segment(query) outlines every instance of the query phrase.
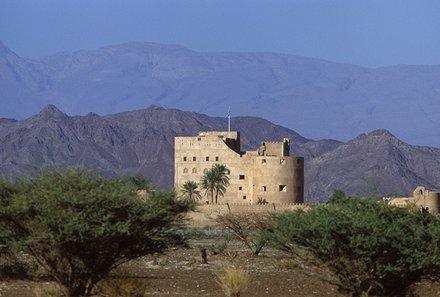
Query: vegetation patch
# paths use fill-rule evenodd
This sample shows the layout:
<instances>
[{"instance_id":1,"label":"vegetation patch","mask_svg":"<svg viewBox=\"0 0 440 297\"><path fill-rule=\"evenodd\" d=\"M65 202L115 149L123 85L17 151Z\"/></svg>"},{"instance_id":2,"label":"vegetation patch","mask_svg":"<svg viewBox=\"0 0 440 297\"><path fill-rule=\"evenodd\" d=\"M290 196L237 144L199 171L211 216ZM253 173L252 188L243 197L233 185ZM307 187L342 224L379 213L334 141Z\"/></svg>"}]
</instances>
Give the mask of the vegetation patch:
<instances>
[{"instance_id":1,"label":"vegetation patch","mask_svg":"<svg viewBox=\"0 0 440 297\"><path fill-rule=\"evenodd\" d=\"M88 172L73 169L62 173L54 172L42 174L13 184L2 182L0 186L0 244L4 244L12 250L22 250L33 257L63 288L67 297L90 295L96 284L108 275L111 270L128 261L145 255L162 252L171 246L182 244L182 238L176 230L182 227L184 213L193 206L187 201L176 200L173 194L156 191L150 193L146 199L140 199L137 193L139 188L124 180L99 177Z\"/></svg>"},{"instance_id":2,"label":"vegetation patch","mask_svg":"<svg viewBox=\"0 0 440 297\"><path fill-rule=\"evenodd\" d=\"M304 257L304 250L311 254L323 264L327 266L339 279L341 289L351 292L353 296L365 296L369 295L392 296L403 293L410 285L424 277L438 278L440 266L440 220L436 217L417 209L399 208L387 205L379 200L371 199L351 198L340 196L330 201L328 205L317 206L306 210L298 210L288 213L275 215L273 230L266 233L268 239L276 246L292 255Z\"/></svg>"}]
</instances>

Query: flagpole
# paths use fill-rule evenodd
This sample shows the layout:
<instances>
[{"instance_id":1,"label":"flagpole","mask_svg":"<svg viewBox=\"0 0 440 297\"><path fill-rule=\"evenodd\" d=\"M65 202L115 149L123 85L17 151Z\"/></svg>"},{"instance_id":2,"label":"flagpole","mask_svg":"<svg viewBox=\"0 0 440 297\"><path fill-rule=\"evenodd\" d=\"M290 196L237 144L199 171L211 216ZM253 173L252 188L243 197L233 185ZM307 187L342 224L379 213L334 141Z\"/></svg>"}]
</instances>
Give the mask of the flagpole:
<instances>
[{"instance_id":1,"label":"flagpole","mask_svg":"<svg viewBox=\"0 0 440 297\"><path fill-rule=\"evenodd\" d=\"M230 117L230 109L228 109L228 138L230 138L230 130L231 126Z\"/></svg>"}]
</instances>

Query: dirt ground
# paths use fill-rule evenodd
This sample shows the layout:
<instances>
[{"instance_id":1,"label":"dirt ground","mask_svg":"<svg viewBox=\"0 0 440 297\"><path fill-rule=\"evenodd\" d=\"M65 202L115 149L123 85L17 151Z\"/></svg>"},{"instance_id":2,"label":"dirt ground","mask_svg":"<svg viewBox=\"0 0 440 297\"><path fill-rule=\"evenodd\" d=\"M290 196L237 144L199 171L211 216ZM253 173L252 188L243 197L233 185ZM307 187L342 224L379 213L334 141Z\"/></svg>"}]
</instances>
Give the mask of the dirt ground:
<instances>
[{"instance_id":1,"label":"dirt ground","mask_svg":"<svg viewBox=\"0 0 440 297\"><path fill-rule=\"evenodd\" d=\"M218 276L226 266L231 265L242 268L249 272L251 281L248 289L241 297L300 297L339 296L344 297L348 295L338 291L337 286L330 283L336 281L327 271L305 266L299 262L293 261L277 251L267 250L258 256L254 256L244 249L237 243L230 245L218 254L212 254L220 251L218 247L219 243L214 241L191 241L189 248L172 250L163 255L145 257L127 264L113 274L103 286L107 290L106 296L112 297L123 296L136 296L129 293L131 288L142 296L148 296L167 297L171 296L182 297L201 297L205 296L214 297L223 297L225 294L218 282ZM55 283L47 281L11 280L7 281L3 280L0 284L0 297L33 297L56 296L57 288ZM420 297L429 297L440 296L440 283L423 282L415 285L415 290ZM208 264L203 264L199 246L208 247ZM117 291L119 286L126 290Z\"/></svg>"}]
</instances>

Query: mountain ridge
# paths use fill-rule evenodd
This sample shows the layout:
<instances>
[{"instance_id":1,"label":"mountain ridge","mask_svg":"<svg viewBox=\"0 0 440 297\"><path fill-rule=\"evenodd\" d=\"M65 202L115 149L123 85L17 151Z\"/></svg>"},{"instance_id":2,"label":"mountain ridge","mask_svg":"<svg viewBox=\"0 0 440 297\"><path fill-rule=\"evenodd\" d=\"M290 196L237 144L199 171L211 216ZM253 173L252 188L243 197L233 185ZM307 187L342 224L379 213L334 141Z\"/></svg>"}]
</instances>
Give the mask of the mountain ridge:
<instances>
[{"instance_id":1,"label":"mountain ridge","mask_svg":"<svg viewBox=\"0 0 440 297\"><path fill-rule=\"evenodd\" d=\"M153 106L143 109L102 116L91 113L84 116L71 116L63 112L53 105L48 105L35 115L23 120L14 120L0 119L0 177L21 177L31 174L38 168L61 168L76 166L92 169L105 175L118 176L140 173L160 187L171 189L173 182L174 136L195 136L199 131L220 130L227 130L227 118L211 117L203 114ZM314 140L306 138L296 132L263 119L254 117L233 117L232 121L234 130L240 130L242 150L256 150L262 141L278 141L287 136L292 142L291 155L305 157L306 202L324 201L338 188L352 195L365 195L397 193L410 193L417 185L423 185L432 190L439 190L440 178L440 149L431 147L413 146L401 141L390 132L383 129L362 134L346 143L334 140Z\"/></svg>"},{"instance_id":2,"label":"mountain ridge","mask_svg":"<svg viewBox=\"0 0 440 297\"><path fill-rule=\"evenodd\" d=\"M254 115L302 132L306 137L317 139L334 138L344 141L351 139L362 133L385 127L407 142L440 147L437 114L440 110L438 82L440 78L440 65L402 65L374 68L370 68L286 54L269 53L197 52L178 45L167 45L148 43L128 43L96 49L60 53L36 59L27 59L16 56L15 63L3 64L0 56L0 99L4 105L0 113L0 117L10 117L22 119L36 113L47 104L55 104L70 114L84 115L90 112L105 115L130 110L141 109L153 104L183 110L191 110L212 116L223 116L230 109L234 115Z\"/></svg>"}]
</instances>

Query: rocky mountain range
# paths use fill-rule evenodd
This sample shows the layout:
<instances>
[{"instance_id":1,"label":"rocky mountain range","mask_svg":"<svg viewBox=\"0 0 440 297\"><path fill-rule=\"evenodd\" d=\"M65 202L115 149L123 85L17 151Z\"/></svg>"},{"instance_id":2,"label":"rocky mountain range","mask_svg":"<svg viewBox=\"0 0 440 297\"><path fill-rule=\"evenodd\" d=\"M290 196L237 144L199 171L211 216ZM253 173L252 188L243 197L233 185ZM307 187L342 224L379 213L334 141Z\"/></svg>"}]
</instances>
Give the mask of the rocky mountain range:
<instances>
[{"instance_id":1,"label":"rocky mountain range","mask_svg":"<svg viewBox=\"0 0 440 297\"><path fill-rule=\"evenodd\" d=\"M60 53L36 59L21 58L0 42L0 117L23 119L32 115L48 104L55 104L68 114L83 115L90 111L103 115L129 110L141 109L151 105L195 111L213 116L225 116L230 108L233 115L251 115L265 118L273 122L295 130L313 139L332 138L347 141L362 133L380 128L391 130L401 139L410 143L434 146L440 146L438 114L440 110L440 65L400 65L377 68L368 68L284 54L268 53L199 53L181 46L147 43L131 43L109 46L94 50Z\"/></svg>"},{"instance_id":2,"label":"rocky mountain range","mask_svg":"<svg viewBox=\"0 0 440 297\"><path fill-rule=\"evenodd\" d=\"M202 114L152 106L145 109L102 116L92 113L82 116L70 116L62 112L53 105L49 105L32 117L22 120L0 119L0 175L4 177L21 177L32 173L38 168L61 168L69 166L79 166L93 169L106 175L121 176L140 173L160 187L170 189L173 183L173 149L174 137L196 135L199 131L218 130L227 130L227 118L212 117ZM365 134L345 143L333 140L314 140L308 139L291 130L257 117L232 117L232 128L241 132L242 150L255 150L263 140L280 140L286 136L292 140L291 155L304 156L306 160L306 202L322 201L328 198L335 189L341 189L349 194L364 195L380 194L385 195L390 193L408 194L418 185L423 185L432 190L439 190L440 180L440 149L430 147L414 146L402 142L386 130L378 130Z\"/></svg>"}]
</instances>

